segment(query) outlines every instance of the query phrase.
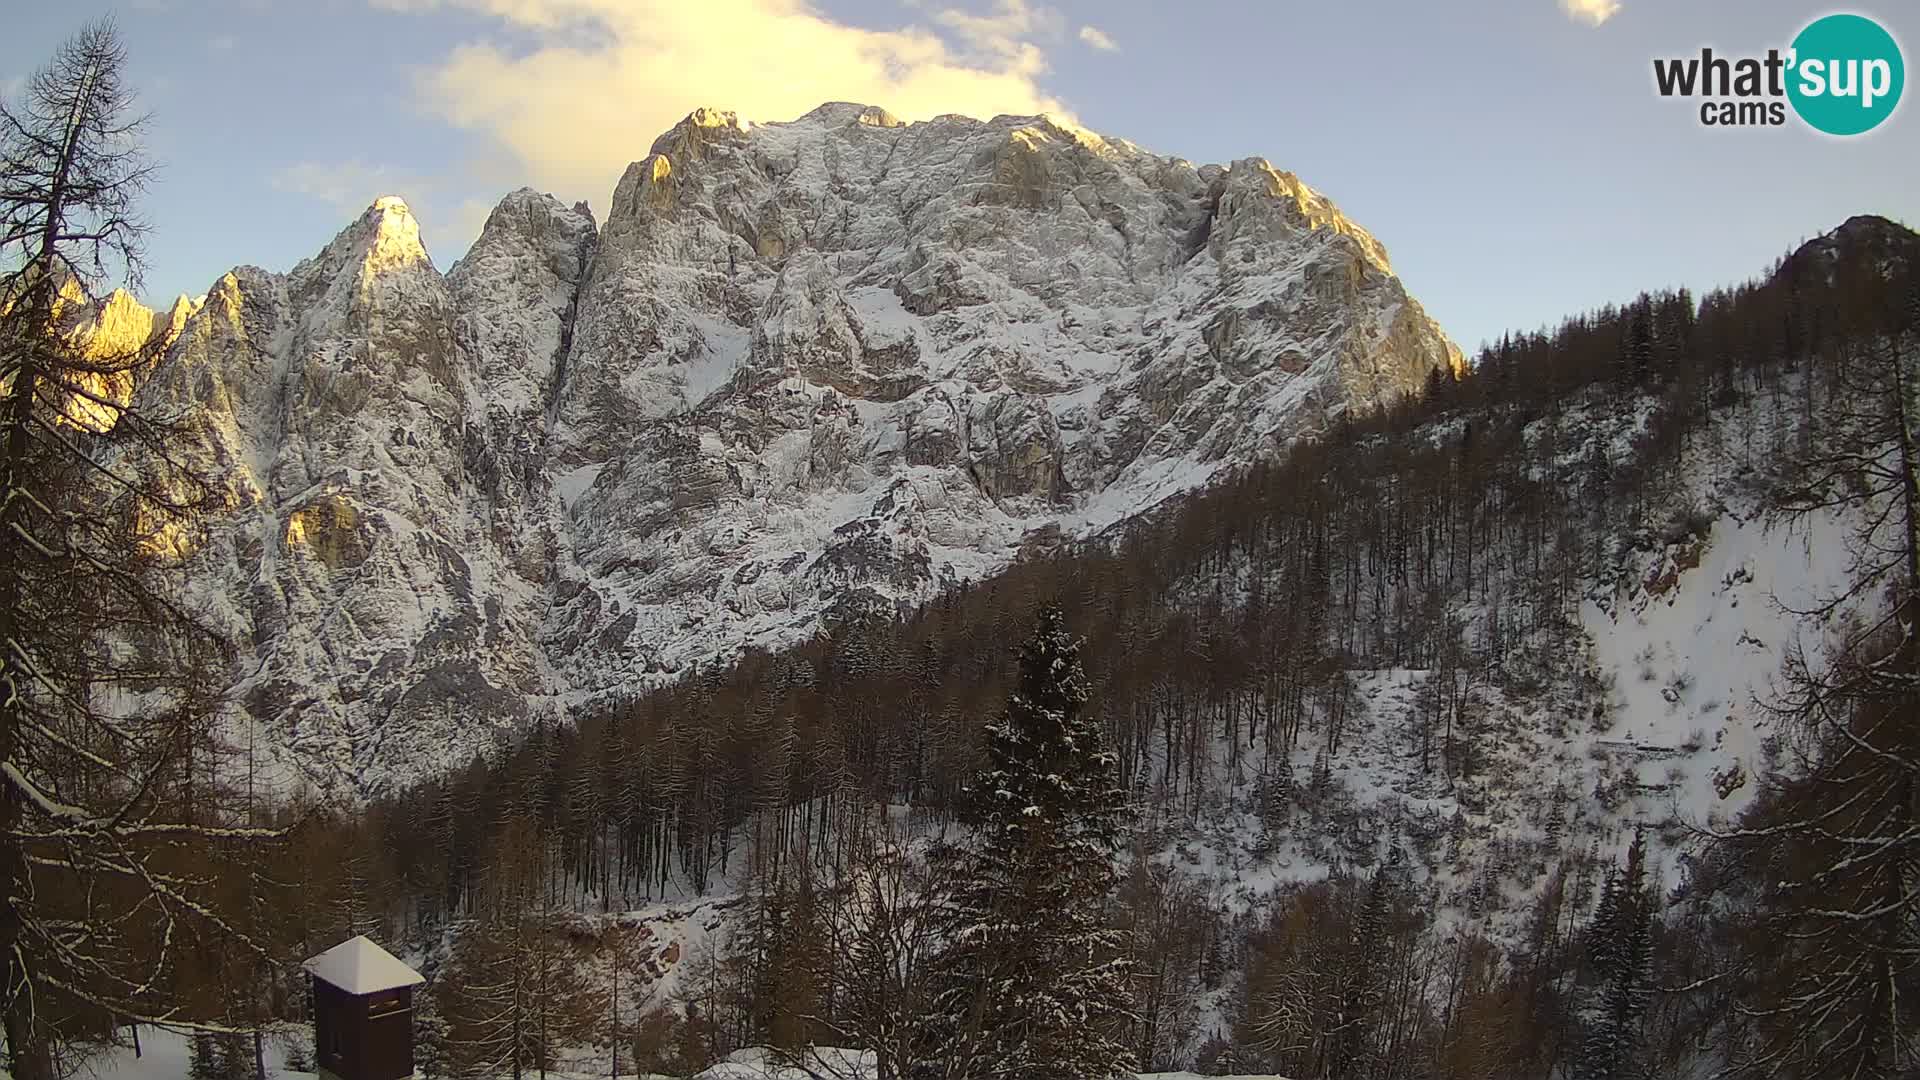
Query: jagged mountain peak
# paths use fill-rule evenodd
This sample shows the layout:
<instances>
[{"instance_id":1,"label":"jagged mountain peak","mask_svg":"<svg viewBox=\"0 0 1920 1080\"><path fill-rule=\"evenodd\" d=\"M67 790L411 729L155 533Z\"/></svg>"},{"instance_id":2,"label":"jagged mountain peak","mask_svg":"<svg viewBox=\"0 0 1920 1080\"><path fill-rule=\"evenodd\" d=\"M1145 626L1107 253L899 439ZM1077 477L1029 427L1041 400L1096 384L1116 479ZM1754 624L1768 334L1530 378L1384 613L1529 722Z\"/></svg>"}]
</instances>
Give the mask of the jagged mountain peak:
<instances>
[{"instance_id":1,"label":"jagged mountain peak","mask_svg":"<svg viewBox=\"0 0 1920 1080\"><path fill-rule=\"evenodd\" d=\"M564 362L576 295L590 265L599 235L593 214L584 202L568 207L551 195L523 188L506 195L490 213L478 239L446 276L454 297L457 333L478 393L475 400L515 411L537 405L543 410L555 391L554 374Z\"/></svg>"},{"instance_id":2,"label":"jagged mountain peak","mask_svg":"<svg viewBox=\"0 0 1920 1080\"><path fill-rule=\"evenodd\" d=\"M1298 228L1325 229L1352 239L1371 265L1382 273L1393 274L1385 247L1366 230L1350 220L1324 195L1301 181L1294 173L1280 170L1264 157L1237 160L1219 180L1222 198L1234 191L1251 193L1263 207L1269 200L1279 204L1291 224Z\"/></svg>"},{"instance_id":3,"label":"jagged mountain peak","mask_svg":"<svg viewBox=\"0 0 1920 1080\"><path fill-rule=\"evenodd\" d=\"M330 287L344 278L359 279L402 271L421 270L436 274L421 237L420 226L406 202L399 196L390 195L377 198L359 218L339 233L319 254L296 265L288 275L300 290Z\"/></svg>"},{"instance_id":4,"label":"jagged mountain peak","mask_svg":"<svg viewBox=\"0 0 1920 1080\"><path fill-rule=\"evenodd\" d=\"M1319 193L1260 158L1201 168L1043 116L948 117L894 127L860 121L868 106L830 103L794 121L748 124L725 112L697 113L665 136L623 176L582 299L550 443L574 526L580 588L557 614L566 665L675 672L707 652L715 636L773 645L812 625L815 612L861 594L883 607L912 602L1006 559L1032 533L1083 534L1276 449L1343 407L1384 404L1461 355L1398 285L1382 246Z\"/></svg>"},{"instance_id":5,"label":"jagged mountain peak","mask_svg":"<svg viewBox=\"0 0 1920 1080\"><path fill-rule=\"evenodd\" d=\"M649 153L666 153L670 148L684 143L691 133L706 129L727 129L735 131L745 130L745 126L736 111L703 105L692 110L679 122L656 138Z\"/></svg>"},{"instance_id":6,"label":"jagged mountain peak","mask_svg":"<svg viewBox=\"0 0 1920 1080\"><path fill-rule=\"evenodd\" d=\"M404 201L385 197L289 274L239 269L186 324L165 393L203 406L207 461L233 478L233 527L202 557L205 586L256 653L236 696L323 786L367 792L473 753L536 717L675 677L695 664L806 639L829 621L895 611L1003 567L1025 550L1104 532L1168 498L1272 454L1346 410L1387 404L1460 354L1394 277L1383 246L1318 192L1259 157L1202 167L1047 116L944 117L906 124L876 106L838 102L786 122L750 123L725 110L696 109L622 176L605 219L528 188L504 196L471 249L442 278Z\"/></svg>"},{"instance_id":7,"label":"jagged mountain peak","mask_svg":"<svg viewBox=\"0 0 1920 1080\"><path fill-rule=\"evenodd\" d=\"M546 222L567 219L568 228L575 227L579 223L571 219L580 219L589 228L597 228L590 206L583 200L568 206L551 194L540 192L530 187L521 187L503 196L490 213L482 231L481 240L503 230L525 233L529 231L538 232Z\"/></svg>"},{"instance_id":8,"label":"jagged mountain peak","mask_svg":"<svg viewBox=\"0 0 1920 1080\"><path fill-rule=\"evenodd\" d=\"M432 265L422 241L419 223L403 199L397 196L383 196L375 201L361 221L369 223L367 245L367 265L374 271L419 265Z\"/></svg>"},{"instance_id":9,"label":"jagged mountain peak","mask_svg":"<svg viewBox=\"0 0 1920 1080\"><path fill-rule=\"evenodd\" d=\"M80 281L68 275L62 278L55 300L56 317L64 327L68 339L100 369L78 374L82 392L69 394L62 418L69 425L101 433L112 429L156 361L172 345L195 308L194 302L182 295L167 313L153 311L125 288L117 288L102 298L94 298Z\"/></svg>"},{"instance_id":10,"label":"jagged mountain peak","mask_svg":"<svg viewBox=\"0 0 1920 1080\"><path fill-rule=\"evenodd\" d=\"M448 280L473 272L476 254L485 259L504 249L544 252L543 258L558 255L568 267L549 267L571 280L577 279L581 268L570 264L578 261L579 249L584 245L590 247L597 237L598 225L590 208L584 201L568 206L552 195L524 187L504 196L489 214L479 236L459 263L449 271Z\"/></svg>"},{"instance_id":11,"label":"jagged mountain peak","mask_svg":"<svg viewBox=\"0 0 1920 1080\"><path fill-rule=\"evenodd\" d=\"M167 327L167 340L169 345L185 327L186 322L204 306L207 298L205 294L193 298L183 294L178 296L164 315L156 314L156 322Z\"/></svg>"}]
</instances>

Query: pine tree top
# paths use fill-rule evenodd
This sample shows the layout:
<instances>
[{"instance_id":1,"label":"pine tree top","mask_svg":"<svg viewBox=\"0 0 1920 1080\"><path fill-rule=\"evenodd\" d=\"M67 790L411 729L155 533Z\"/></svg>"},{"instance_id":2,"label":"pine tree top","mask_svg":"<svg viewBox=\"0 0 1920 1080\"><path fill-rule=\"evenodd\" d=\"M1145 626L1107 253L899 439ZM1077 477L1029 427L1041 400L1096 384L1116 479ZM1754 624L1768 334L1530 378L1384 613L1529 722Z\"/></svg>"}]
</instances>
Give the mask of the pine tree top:
<instances>
[{"instance_id":1,"label":"pine tree top","mask_svg":"<svg viewBox=\"0 0 1920 1080\"><path fill-rule=\"evenodd\" d=\"M1021 649L1019 687L1001 718L988 728L988 766L967 789L963 817L975 827L1021 829L1074 819L1084 811L1097 811L1096 818L1119 809L1122 799L1113 779L1114 756L1105 751L1099 725L1084 713L1090 695L1087 677L1079 658L1080 642L1067 631L1063 612L1054 604L1041 610L1034 634Z\"/></svg>"}]
</instances>

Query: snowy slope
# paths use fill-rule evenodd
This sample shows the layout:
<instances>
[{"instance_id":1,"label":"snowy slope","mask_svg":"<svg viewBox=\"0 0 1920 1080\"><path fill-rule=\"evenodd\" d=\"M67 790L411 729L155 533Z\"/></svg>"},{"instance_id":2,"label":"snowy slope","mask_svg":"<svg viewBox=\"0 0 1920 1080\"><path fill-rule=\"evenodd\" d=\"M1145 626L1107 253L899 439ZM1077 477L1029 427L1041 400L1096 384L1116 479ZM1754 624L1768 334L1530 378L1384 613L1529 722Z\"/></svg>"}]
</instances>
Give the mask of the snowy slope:
<instances>
[{"instance_id":1,"label":"snowy slope","mask_svg":"<svg viewBox=\"0 0 1920 1080\"><path fill-rule=\"evenodd\" d=\"M828 1047L811 1048L798 1066L785 1064L769 1051L758 1049L737 1051L724 1061L698 1073L687 1080L854 1080L874 1075L871 1054ZM139 1033L140 1055L136 1057L131 1045L132 1031L123 1028L120 1036L127 1045L109 1048L89 1059L86 1065L95 1080L181 1080L188 1075L190 1037L179 1032L143 1027ZM317 1074L290 1067L289 1060L303 1064L312 1057L312 1029L290 1024L275 1028L267 1038L267 1074L270 1080L308 1080ZM546 1071L553 1080L591 1080L609 1075L609 1062L581 1059L564 1068ZM1199 1080L1197 1073L1143 1073L1140 1080ZM658 1074L635 1074L622 1073L633 1080L648 1080ZM1244 1080L1285 1080L1275 1076L1248 1076Z\"/></svg>"},{"instance_id":2,"label":"snowy slope","mask_svg":"<svg viewBox=\"0 0 1920 1080\"><path fill-rule=\"evenodd\" d=\"M1675 810L1698 824L1729 818L1743 808L1754 790L1750 783L1731 788L1733 780L1762 772L1763 745L1771 730L1767 713L1789 646L1797 641L1809 655L1820 655L1820 627L1793 616L1839 593L1845 584L1845 523L1827 515L1796 527L1730 515L1720 520L1704 543L1676 545L1644 564L1645 578L1610 597L1585 602L1580 612L1599 666L1613 678L1611 701L1620 721L1591 744L1619 764L1641 793L1657 793ZM1726 777L1726 788L1716 788L1715 777Z\"/></svg>"},{"instance_id":3,"label":"snowy slope","mask_svg":"<svg viewBox=\"0 0 1920 1080\"><path fill-rule=\"evenodd\" d=\"M831 103L792 123L754 124L702 109L662 137L619 183L607 222L527 190L506 197L467 256L442 276L403 201L385 197L315 257L283 274L243 266L217 281L141 394L197 419L195 453L221 481L231 513L196 562L198 592L246 648L235 691L263 744L321 789L363 796L470 758L543 716L678 677L695 664L803 640L842 614L901 608L1007 565L1023 548L1104 529L1314 430L1344 409L1376 407L1460 356L1400 285L1380 244L1315 191L1259 158L1199 167L1039 116L901 124L878 108Z\"/></svg>"},{"instance_id":4,"label":"snowy slope","mask_svg":"<svg viewBox=\"0 0 1920 1080\"><path fill-rule=\"evenodd\" d=\"M1818 666L1831 620L1805 614L1844 591L1854 520L1828 511L1790 522L1764 515L1747 445L1772 443L1769 419L1763 412L1749 443L1728 423L1701 434L1682 459L1672 490L1651 503L1652 517L1690 507L1695 521L1685 537L1612 555L1568 616L1572 641L1519 663L1541 666L1528 680L1476 679L1467 706L1479 755L1470 778L1447 781L1439 768L1423 771L1414 734L1420 689L1439 674L1421 670L1356 668L1346 672L1360 707L1329 766L1329 792L1321 798L1296 795L1285 822L1275 827L1261 821L1259 779L1244 769L1237 777L1218 759L1205 808L1182 820L1146 822L1147 829L1172 826L1160 861L1201 885L1224 912L1249 912L1276 889L1323 879L1340 867L1378 867L1396 848L1442 919L1515 943L1551 865L1570 854L1616 859L1640 824L1649 829L1652 864L1670 887L1684 879L1682 856L1703 828L1724 827L1749 804L1783 734L1769 711L1788 650L1796 645ZM1645 417L1618 413L1610 398L1568 418L1567 428L1626 443ZM1306 785L1318 749L1303 745L1290 760L1296 785ZM1472 635L1478 611L1456 599L1453 611ZM1509 687L1523 680L1537 683L1528 693Z\"/></svg>"}]
</instances>

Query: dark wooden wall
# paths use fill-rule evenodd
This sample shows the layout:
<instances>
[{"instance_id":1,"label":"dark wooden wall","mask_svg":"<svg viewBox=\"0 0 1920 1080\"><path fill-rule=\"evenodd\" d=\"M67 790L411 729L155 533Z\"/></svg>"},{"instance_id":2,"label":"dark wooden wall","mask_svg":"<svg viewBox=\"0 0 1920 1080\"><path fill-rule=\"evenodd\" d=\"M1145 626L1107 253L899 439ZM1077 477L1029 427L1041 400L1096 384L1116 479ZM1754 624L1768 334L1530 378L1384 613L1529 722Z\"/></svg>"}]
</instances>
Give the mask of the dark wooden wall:
<instances>
[{"instance_id":1,"label":"dark wooden wall","mask_svg":"<svg viewBox=\"0 0 1920 1080\"><path fill-rule=\"evenodd\" d=\"M357 999L318 978L312 980L317 1066L346 1080L355 1080L356 1064L347 1057L359 1042L355 1003ZM341 1052L335 1053L336 1041Z\"/></svg>"},{"instance_id":2,"label":"dark wooden wall","mask_svg":"<svg viewBox=\"0 0 1920 1080\"><path fill-rule=\"evenodd\" d=\"M313 983L317 1065L345 1080L402 1080L413 1073L412 987L363 996L351 995L317 978ZM339 1053L335 1053L332 1038L337 1031Z\"/></svg>"},{"instance_id":3,"label":"dark wooden wall","mask_svg":"<svg viewBox=\"0 0 1920 1080\"><path fill-rule=\"evenodd\" d=\"M379 993L364 999L366 1014L363 1024L364 1037L362 1063L364 1071L356 1080L401 1080L413 1073L413 1032L412 991L411 987Z\"/></svg>"}]
</instances>

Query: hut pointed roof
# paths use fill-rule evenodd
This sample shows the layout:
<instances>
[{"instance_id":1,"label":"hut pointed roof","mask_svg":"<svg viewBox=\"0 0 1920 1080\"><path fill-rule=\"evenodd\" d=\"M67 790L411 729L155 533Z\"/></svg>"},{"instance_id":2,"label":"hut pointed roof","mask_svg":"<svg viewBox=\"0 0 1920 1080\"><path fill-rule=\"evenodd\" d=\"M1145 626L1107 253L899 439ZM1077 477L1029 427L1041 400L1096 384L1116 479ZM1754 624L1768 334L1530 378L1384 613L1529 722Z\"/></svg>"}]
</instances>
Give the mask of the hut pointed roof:
<instances>
[{"instance_id":1,"label":"hut pointed roof","mask_svg":"<svg viewBox=\"0 0 1920 1080\"><path fill-rule=\"evenodd\" d=\"M423 977L377 944L364 936L355 936L304 962L303 967L314 976L350 994L362 995L419 984L425 981Z\"/></svg>"}]
</instances>

